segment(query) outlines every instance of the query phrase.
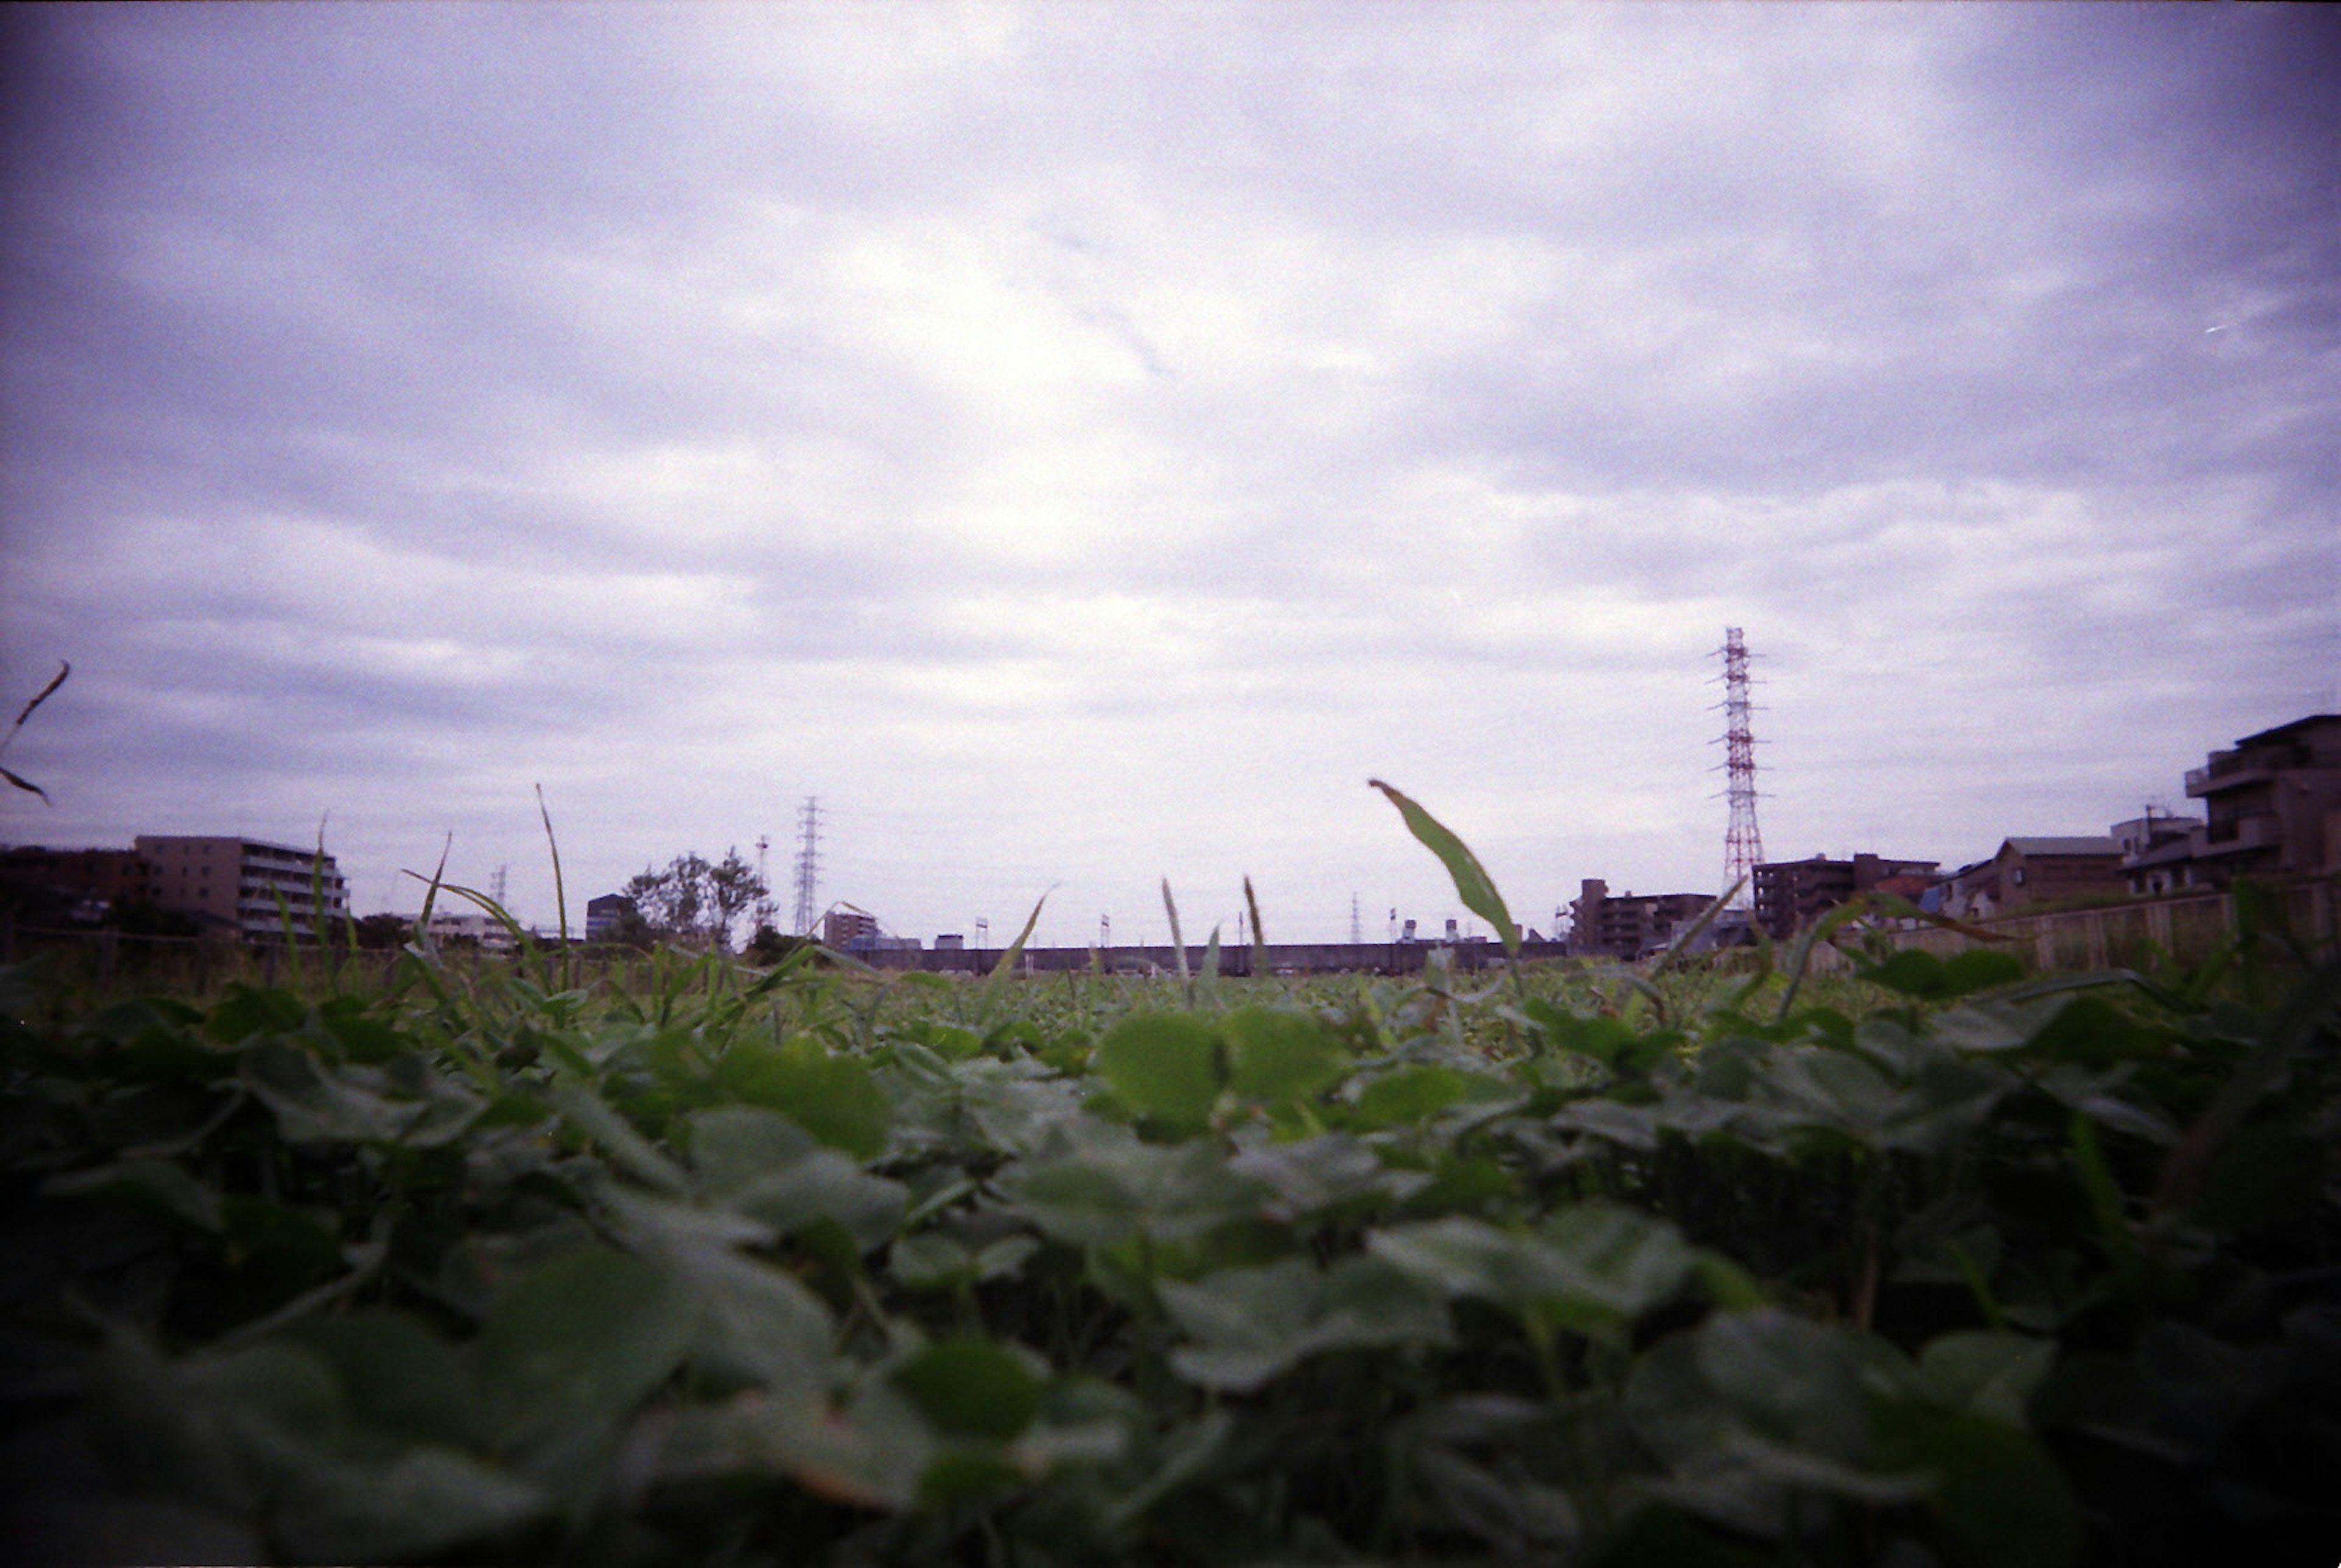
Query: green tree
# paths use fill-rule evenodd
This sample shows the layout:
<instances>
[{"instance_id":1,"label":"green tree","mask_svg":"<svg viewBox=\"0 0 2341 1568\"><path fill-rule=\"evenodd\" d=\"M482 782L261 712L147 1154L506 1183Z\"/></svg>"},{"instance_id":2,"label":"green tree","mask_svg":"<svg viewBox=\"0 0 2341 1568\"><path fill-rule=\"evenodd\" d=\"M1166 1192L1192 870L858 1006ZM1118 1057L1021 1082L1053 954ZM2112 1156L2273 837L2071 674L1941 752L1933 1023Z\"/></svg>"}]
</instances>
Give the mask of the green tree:
<instances>
[{"instance_id":1,"label":"green tree","mask_svg":"<svg viewBox=\"0 0 2341 1568\"><path fill-rule=\"evenodd\" d=\"M693 852L678 855L663 869L649 867L629 881L622 892L633 903L647 928L662 936L705 941L727 950L737 921L768 894L765 884L734 845L721 862L711 862Z\"/></svg>"}]
</instances>

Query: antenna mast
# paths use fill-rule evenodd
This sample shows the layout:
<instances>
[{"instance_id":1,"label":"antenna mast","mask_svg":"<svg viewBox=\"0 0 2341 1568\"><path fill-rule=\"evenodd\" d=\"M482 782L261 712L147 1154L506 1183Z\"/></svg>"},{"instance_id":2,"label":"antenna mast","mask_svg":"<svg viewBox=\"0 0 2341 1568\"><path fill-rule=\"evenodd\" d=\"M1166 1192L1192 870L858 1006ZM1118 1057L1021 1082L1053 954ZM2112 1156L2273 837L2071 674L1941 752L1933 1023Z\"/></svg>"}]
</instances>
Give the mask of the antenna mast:
<instances>
[{"instance_id":1,"label":"antenna mast","mask_svg":"<svg viewBox=\"0 0 2341 1568\"><path fill-rule=\"evenodd\" d=\"M799 935L811 934L819 910L816 902L819 827L818 796L807 796L799 814L800 845L795 872L795 905L793 929Z\"/></svg>"},{"instance_id":2,"label":"antenna mast","mask_svg":"<svg viewBox=\"0 0 2341 1568\"><path fill-rule=\"evenodd\" d=\"M1765 859L1758 820L1748 662L1749 657L1740 627L1729 627L1720 654L1724 662L1727 764L1729 814L1725 845L1724 885L1735 889L1729 907L1741 910L1753 909L1753 869Z\"/></svg>"}]
</instances>

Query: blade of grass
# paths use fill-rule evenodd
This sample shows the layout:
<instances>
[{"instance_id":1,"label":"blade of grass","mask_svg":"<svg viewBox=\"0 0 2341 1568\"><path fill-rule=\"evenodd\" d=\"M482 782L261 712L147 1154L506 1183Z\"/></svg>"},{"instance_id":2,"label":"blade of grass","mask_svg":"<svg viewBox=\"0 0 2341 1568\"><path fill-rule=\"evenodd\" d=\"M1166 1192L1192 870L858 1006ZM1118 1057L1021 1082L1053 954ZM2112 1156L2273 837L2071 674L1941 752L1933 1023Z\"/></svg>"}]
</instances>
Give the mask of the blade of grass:
<instances>
[{"instance_id":1,"label":"blade of grass","mask_svg":"<svg viewBox=\"0 0 2341 1568\"><path fill-rule=\"evenodd\" d=\"M555 883L557 919L563 957L563 985L573 987L577 983L574 971L575 957L571 948L570 933L566 917L565 887L556 838L550 818L543 787L540 782L535 786L541 818L546 834Z\"/></svg>"},{"instance_id":2,"label":"blade of grass","mask_svg":"<svg viewBox=\"0 0 2341 1568\"><path fill-rule=\"evenodd\" d=\"M1169 922L1172 946L1176 959L1176 965L1182 985L1188 1008L1191 1011L1196 1005L1195 987L1187 956L1180 921L1171 888L1166 876L1161 879L1161 893Z\"/></svg>"},{"instance_id":3,"label":"blade of grass","mask_svg":"<svg viewBox=\"0 0 2341 1568\"><path fill-rule=\"evenodd\" d=\"M1650 976L1654 979L1664 974L1689 951L1690 944L1718 919L1747 880L1743 877L1703 909L1698 917L1671 942L1653 966Z\"/></svg>"},{"instance_id":4,"label":"blade of grass","mask_svg":"<svg viewBox=\"0 0 2341 1568\"><path fill-rule=\"evenodd\" d=\"M1048 894L1044 893L1035 904L1019 934L1003 953L987 982L983 998L981 1017L987 1022L994 1009L998 995L1004 986L1006 976L1011 974L1035 927Z\"/></svg>"},{"instance_id":5,"label":"blade of grass","mask_svg":"<svg viewBox=\"0 0 2341 1568\"><path fill-rule=\"evenodd\" d=\"M1258 903L1250 879L1247 874L1243 880L1243 890L1251 929L1252 973L1256 977L1271 972Z\"/></svg>"},{"instance_id":6,"label":"blade of grass","mask_svg":"<svg viewBox=\"0 0 2341 1568\"><path fill-rule=\"evenodd\" d=\"M1436 855L1447 868L1464 906L1495 926L1509 957L1517 957L1519 943L1519 933L1497 888L1473 852L1451 831L1403 793L1379 779L1370 779L1370 786L1380 791L1396 806L1412 834Z\"/></svg>"}]
</instances>

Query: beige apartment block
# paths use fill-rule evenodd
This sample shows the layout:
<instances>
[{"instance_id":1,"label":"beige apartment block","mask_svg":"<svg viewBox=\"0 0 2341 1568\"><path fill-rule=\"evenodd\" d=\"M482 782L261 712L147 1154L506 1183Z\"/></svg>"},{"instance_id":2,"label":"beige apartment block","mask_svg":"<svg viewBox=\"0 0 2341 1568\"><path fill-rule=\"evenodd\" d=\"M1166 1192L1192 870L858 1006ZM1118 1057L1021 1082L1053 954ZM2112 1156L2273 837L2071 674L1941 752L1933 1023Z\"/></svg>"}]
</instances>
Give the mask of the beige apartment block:
<instances>
[{"instance_id":1,"label":"beige apartment block","mask_svg":"<svg viewBox=\"0 0 2341 1568\"><path fill-rule=\"evenodd\" d=\"M260 936L281 933L285 911L289 911L296 930L308 930L319 914L318 894L323 892L323 915L336 922L348 917L348 890L332 855L234 836L140 835L135 839L136 853L150 866L149 897L156 907L185 914L203 923Z\"/></svg>"}]
</instances>

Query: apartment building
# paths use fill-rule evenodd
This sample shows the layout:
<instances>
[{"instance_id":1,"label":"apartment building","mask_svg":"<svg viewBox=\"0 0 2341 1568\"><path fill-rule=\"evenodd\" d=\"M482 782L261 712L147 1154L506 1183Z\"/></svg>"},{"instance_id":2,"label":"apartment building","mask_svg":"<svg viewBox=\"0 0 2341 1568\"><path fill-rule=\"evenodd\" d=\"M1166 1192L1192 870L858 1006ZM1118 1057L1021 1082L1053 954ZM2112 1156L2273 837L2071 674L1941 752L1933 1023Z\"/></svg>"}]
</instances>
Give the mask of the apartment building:
<instances>
[{"instance_id":1,"label":"apartment building","mask_svg":"<svg viewBox=\"0 0 2341 1568\"><path fill-rule=\"evenodd\" d=\"M1916 903L1938 875L1939 862L1898 860L1862 851L1847 861L1833 861L1819 854L1807 860L1758 864L1752 874L1755 923L1775 940L1785 940L1828 910L1874 888L1900 894Z\"/></svg>"},{"instance_id":2,"label":"apartment building","mask_svg":"<svg viewBox=\"0 0 2341 1568\"><path fill-rule=\"evenodd\" d=\"M308 930L319 914L336 922L348 918L348 890L333 857L313 851L234 836L141 835L134 840L134 852L149 867L148 898L156 908L183 913L204 924L260 936L279 933L288 910L296 930Z\"/></svg>"},{"instance_id":3,"label":"apartment building","mask_svg":"<svg viewBox=\"0 0 2341 1568\"><path fill-rule=\"evenodd\" d=\"M2209 754L2206 765L2185 774L2186 794L2204 802L2207 816L2201 841L2187 859L2196 880L2224 887L2236 876L2274 877L2341 873L2341 714L2316 714L2241 738L2231 750Z\"/></svg>"},{"instance_id":4,"label":"apartment building","mask_svg":"<svg viewBox=\"0 0 2341 1568\"><path fill-rule=\"evenodd\" d=\"M1692 923L1715 899L1710 894L1676 894L1637 896L1629 891L1615 896L1609 894L1605 880L1595 878L1582 881L1579 899L1571 902L1572 924L1568 951L1572 954L1630 960L1667 948L1679 931Z\"/></svg>"}]
</instances>

